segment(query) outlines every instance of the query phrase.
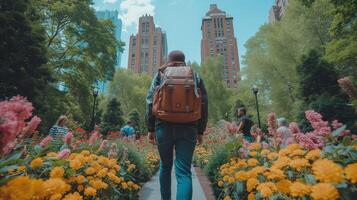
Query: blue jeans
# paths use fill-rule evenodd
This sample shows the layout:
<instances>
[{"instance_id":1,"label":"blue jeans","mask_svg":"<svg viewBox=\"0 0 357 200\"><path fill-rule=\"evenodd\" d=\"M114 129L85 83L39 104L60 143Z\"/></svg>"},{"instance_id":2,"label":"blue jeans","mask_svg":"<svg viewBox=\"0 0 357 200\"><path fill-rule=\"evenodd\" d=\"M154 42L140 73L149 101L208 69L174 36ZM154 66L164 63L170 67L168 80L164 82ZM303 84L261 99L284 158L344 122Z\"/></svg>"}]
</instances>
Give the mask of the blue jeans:
<instances>
[{"instance_id":1,"label":"blue jeans","mask_svg":"<svg viewBox=\"0 0 357 200\"><path fill-rule=\"evenodd\" d=\"M156 136L158 147L159 152L161 160L160 163L160 186L161 196L163 200L171 200L171 172L173 164L173 151L175 148L175 173L177 181L177 191L176 200L192 200L192 181L191 166L193 154L195 148L197 135L197 128L194 126L172 125L163 125L156 128Z\"/></svg>"}]
</instances>

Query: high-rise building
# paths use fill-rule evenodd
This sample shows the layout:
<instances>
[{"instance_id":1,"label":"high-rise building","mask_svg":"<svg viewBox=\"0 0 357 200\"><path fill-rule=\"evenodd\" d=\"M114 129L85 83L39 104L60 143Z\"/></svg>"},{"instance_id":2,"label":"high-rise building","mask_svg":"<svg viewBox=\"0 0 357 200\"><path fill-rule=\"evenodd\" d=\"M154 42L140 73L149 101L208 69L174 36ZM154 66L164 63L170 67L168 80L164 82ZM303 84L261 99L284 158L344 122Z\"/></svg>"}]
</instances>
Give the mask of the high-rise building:
<instances>
[{"instance_id":1,"label":"high-rise building","mask_svg":"<svg viewBox=\"0 0 357 200\"><path fill-rule=\"evenodd\" d=\"M122 24L122 23L121 19L117 18L119 17L119 15L118 11L114 10L112 11L107 10L103 11L98 11L97 10L96 15L98 19L111 20L112 22L115 26L115 38L119 41L121 40ZM119 68L121 64L121 56L122 54L118 48L116 56L116 68Z\"/></svg>"},{"instance_id":2,"label":"high-rise building","mask_svg":"<svg viewBox=\"0 0 357 200\"><path fill-rule=\"evenodd\" d=\"M166 33L160 28L155 26L153 16L147 15L140 17L139 22L138 32L135 36L133 35L130 36L130 40L128 56L128 69L132 70L138 73L142 73L144 72L153 75L157 70L160 66L164 64L167 56L167 42Z\"/></svg>"},{"instance_id":3,"label":"high-rise building","mask_svg":"<svg viewBox=\"0 0 357 200\"><path fill-rule=\"evenodd\" d=\"M280 21L284 15L285 13L286 8L288 4L288 0L275 0L275 4L272 7L269 12L269 23L272 23L276 21Z\"/></svg>"},{"instance_id":4,"label":"high-rise building","mask_svg":"<svg viewBox=\"0 0 357 200\"><path fill-rule=\"evenodd\" d=\"M215 59L218 54L222 55L223 59L224 68L223 73L223 78L227 83L229 87L235 87L239 79L239 75L240 67L238 54L237 41L234 35L233 18L218 8L216 4L211 4L209 10L203 18L201 28L202 32L201 49L201 63L205 62L209 58Z\"/></svg>"}]
</instances>

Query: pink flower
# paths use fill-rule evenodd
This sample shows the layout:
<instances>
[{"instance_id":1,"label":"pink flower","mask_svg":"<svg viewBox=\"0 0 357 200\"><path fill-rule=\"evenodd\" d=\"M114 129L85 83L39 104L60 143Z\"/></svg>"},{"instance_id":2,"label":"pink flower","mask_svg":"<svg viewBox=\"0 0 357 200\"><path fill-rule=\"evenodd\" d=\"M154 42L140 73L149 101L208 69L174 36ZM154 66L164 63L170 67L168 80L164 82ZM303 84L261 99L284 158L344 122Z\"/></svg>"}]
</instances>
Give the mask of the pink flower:
<instances>
[{"instance_id":1,"label":"pink flower","mask_svg":"<svg viewBox=\"0 0 357 200\"><path fill-rule=\"evenodd\" d=\"M56 157L60 159L64 159L68 158L71 152L69 149L64 149L60 152L59 152L58 156Z\"/></svg>"},{"instance_id":2,"label":"pink flower","mask_svg":"<svg viewBox=\"0 0 357 200\"><path fill-rule=\"evenodd\" d=\"M234 134L232 133L237 133L238 129L238 127L235 123L231 123L227 121L224 121L224 125L225 129L227 129L229 133Z\"/></svg>"},{"instance_id":3,"label":"pink flower","mask_svg":"<svg viewBox=\"0 0 357 200\"><path fill-rule=\"evenodd\" d=\"M72 137L73 137L73 133L74 132L71 131L67 132L67 133L64 137L64 142L68 145L72 144L71 143Z\"/></svg>"},{"instance_id":4,"label":"pink flower","mask_svg":"<svg viewBox=\"0 0 357 200\"><path fill-rule=\"evenodd\" d=\"M31 135L37 128L41 121L41 119L39 117L35 116L27 123L27 125L25 131L25 133L23 134L27 135Z\"/></svg>"},{"instance_id":5,"label":"pink flower","mask_svg":"<svg viewBox=\"0 0 357 200\"><path fill-rule=\"evenodd\" d=\"M341 127L342 127L343 124L338 122L338 120L334 120L333 119L332 124L333 129L337 129Z\"/></svg>"},{"instance_id":6,"label":"pink flower","mask_svg":"<svg viewBox=\"0 0 357 200\"><path fill-rule=\"evenodd\" d=\"M108 143L108 140L103 140L98 150L99 151L100 151L107 147Z\"/></svg>"},{"instance_id":7,"label":"pink flower","mask_svg":"<svg viewBox=\"0 0 357 200\"><path fill-rule=\"evenodd\" d=\"M40 146L43 147L45 147L54 139L50 136L45 137L40 143Z\"/></svg>"},{"instance_id":8,"label":"pink flower","mask_svg":"<svg viewBox=\"0 0 357 200\"><path fill-rule=\"evenodd\" d=\"M89 144L92 145L99 139L101 138L101 134L100 134L96 131L94 131L89 139Z\"/></svg>"}]
</instances>

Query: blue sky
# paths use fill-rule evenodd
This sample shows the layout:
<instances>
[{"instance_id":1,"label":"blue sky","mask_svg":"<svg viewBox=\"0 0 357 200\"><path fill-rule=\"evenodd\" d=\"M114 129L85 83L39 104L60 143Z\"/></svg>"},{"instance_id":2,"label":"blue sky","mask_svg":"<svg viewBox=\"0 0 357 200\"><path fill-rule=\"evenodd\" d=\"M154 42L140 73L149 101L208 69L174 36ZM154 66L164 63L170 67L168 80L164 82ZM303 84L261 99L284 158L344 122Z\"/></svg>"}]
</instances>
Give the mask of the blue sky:
<instances>
[{"instance_id":1,"label":"blue sky","mask_svg":"<svg viewBox=\"0 0 357 200\"><path fill-rule=\"evenodd\" d=\"M94 0L94 8L97 10L118 10L123 23L122 40L126 43L125 50L121 59L121 67L127 68L128 56L127 51L129 43L129 38L131 34L136 34L137 30L137 25L139 17L146 13L153 15L156 26L160 26L167 34L168 49L169 51L178 49L183 51L186 55L186 60L191 62L195 61L200 63L201 24L202 18L208 10L210 4L217 4L219 8L234 17L234 29L238 44L238 48L242 68L242 57L245 53L244 43L256 33L261 25L268 22L268 15L269 11L275 0Z\"/></svg>"}]
</instances>

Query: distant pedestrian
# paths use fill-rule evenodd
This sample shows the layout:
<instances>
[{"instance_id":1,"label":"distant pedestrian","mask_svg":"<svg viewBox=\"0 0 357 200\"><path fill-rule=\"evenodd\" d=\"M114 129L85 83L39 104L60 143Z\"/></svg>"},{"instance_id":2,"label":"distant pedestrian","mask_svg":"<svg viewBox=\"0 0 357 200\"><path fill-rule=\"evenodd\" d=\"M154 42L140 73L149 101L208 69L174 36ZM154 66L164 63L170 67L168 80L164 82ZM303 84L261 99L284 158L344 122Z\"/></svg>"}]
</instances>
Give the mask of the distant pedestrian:
<instances>
[{"instance_id":1,"label":"distant pedestrian","mask_svg":"<svg viewBox=\"0 0 357 200\"><path fill-rule=\"evenodd\" d=\"M251 128L254 124L252 120L246 115L246 109L245 107L241 107L239 108L238 109L238 114L239 120L237 124L238 124L238 133L242 133L245 140L250 141L248 142L252 142L254 141L254 137L250 134Z\"/></svg>"},{"instance_id":2,"label":"distant pedestrian","mask_svg":"<svg viewBox=\"0 0 357 200\"><path fill-rule=\"evenodd\" d=\"M125 126L121 128L120 132L122 133L125 138L129 139L129 141L134 141L135 137L135 129L133 127L133 123L130 119Z\"/></svg>"},{"instance_id":3,"label":"distant pedestrian","mask_svg":"<svg viewBox=\"0 0 357 200\"><path fill-rule=\"evenodd\" d=\"M67 117L65 115L61 115L56 122L55 125L52 126L49 131L49 135L53 138L51 144L50 144L52 148L56 149L58 152L64 143L64 137L67 133L69 130L66 126L67 121Z\"/></svg>"},{"instance_id":4,"label":"distant pedestrian","mask_svg":"<svg viewBox=\"0 0 357 200\"><path fill-rule=\"evenodd\" d=\"M288 129L288 124L285 118L278 118L277 120L279 129L278 127L277 131L280 136L281 134L282 140L282 142L280 146L283 147L284 147L289 143L289 139L293 138L292 137L292 134L289 128Z\"/></svg>"}]
</instances>

